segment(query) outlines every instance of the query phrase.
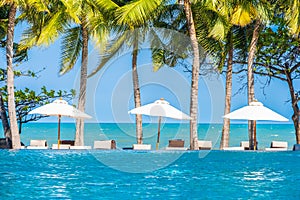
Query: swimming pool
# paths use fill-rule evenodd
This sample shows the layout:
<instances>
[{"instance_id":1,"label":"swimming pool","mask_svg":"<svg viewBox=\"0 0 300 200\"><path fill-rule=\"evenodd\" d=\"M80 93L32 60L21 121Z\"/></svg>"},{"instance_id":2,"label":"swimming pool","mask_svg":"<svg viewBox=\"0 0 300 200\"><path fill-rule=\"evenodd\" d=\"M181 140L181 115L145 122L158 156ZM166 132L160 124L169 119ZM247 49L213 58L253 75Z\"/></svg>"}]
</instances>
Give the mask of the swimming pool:
<instances>
[{"instance_id":1,"label":"swimming pool","mask_svg":"<svg viewBox=\"0 0 300 200\"><path fill-rule=\"evenodd\" d=\"M262 152L196 151L178 152L156 151L145 152L141 151L101 151L93 150L89 151L63 150L22 150L16 151L0 150L0 195L1 199L215 199L219 198L228 199L300 199L300 152Z\"/></svg>"}]
</instances>

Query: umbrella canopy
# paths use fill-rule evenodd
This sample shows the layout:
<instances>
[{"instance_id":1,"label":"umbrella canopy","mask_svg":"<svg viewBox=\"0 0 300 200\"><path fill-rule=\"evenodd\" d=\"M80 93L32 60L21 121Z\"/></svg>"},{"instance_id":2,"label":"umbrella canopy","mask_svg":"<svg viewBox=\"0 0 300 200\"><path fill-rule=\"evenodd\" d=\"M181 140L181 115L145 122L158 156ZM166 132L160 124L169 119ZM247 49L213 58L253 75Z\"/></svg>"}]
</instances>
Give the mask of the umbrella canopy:
<instances>
[{"instance_id":1,"label":"umbrella canopy","mask_svg":"<svg viewBox=\"0 0 300 200\"><path fill-rule=\"evenodd\" d=\"M251 102L250 105L243 107L232 112L224 116L224 118L232 119L245 120L257 120L276 121L288 121L288 119L282 116L268 108L264 106L263 105L261 102Z\"/></svg>"},{"instance_id":2,"label":"umbrella canopy","mask_svg":"<svg viewBox=\"0 0 300 200\"><path fill-rule=\"evenodd\" d=\"M141 114L150 116L165 117L176 119L190 120L191 119L190 116L187 115L169 104L170 103L166 101L163 99L159 99L161 100L157 100L153 103L148 104L137 108L135 108L129 111L129 114Z\"/></svg>"},{"instance_id":3,"label":"umbrella canopy","mask_svg":"<svg viewBox=\"0 0 300 200\"><path fill-rule=\"evenodd\" d=\"M158 134L156 148L157 150L159 145L160 131L161 117L165 117L182 120L189 120L192 118L191 117L172 106L166 101L162 98L163 99L157 100L153 103L152 103L136 108L133 109L128 112L130 114L141 114L151 116L155 116L159 117L158 126Z\"/></svg>"},{"instance_id":4,"label":"umbrella canopy","mask_svg":"<svg viewBox=\"0 0 300 200\"><path fill-rule=\"evenodd\" d=\"M253 121L254 129L250 139L250 145L254 145L252 146L255 151L257 149L256 134L256 121L258 120L273 121L288 121L288 119L282 116L277 113L266 107L264 107L262 103L257 101L253 101L249 105L236 110L222 117L224 117L224 118L240 120L249 120Z\"/></svg>"},{"instance_id":5,"label":"umbrella canopy","mask_svg":"<svg viewBox=\"0 0 300 200\"><path fill-rule=\"evenodd\" d=\"M50 116L64 116L74 118L90 118L92 117L80 111L74 107L68 104L65 100L59 99L58 99L53 102L40 107L33 110L28 113L31 114L38 114Z\"/></svg>"},{"instance_id":6,"label":"umbrella canopy","mask_svg":"<svg viewBox=\"0 0 300 200\"><path fill-rule=\"evenodd\" d=\"M92 117L86 114L87 113L82 112L74 107L68 104L65 100L59 99L58 99L53 102L40 107L33 110L28 113L31 114L38 114L50 116L57 116L58 118L58 148L59 150L60 142L60 128L61 116L64 116L74 118L78 118L85 119L90 118Z\"/></svg>"}]
</instances>

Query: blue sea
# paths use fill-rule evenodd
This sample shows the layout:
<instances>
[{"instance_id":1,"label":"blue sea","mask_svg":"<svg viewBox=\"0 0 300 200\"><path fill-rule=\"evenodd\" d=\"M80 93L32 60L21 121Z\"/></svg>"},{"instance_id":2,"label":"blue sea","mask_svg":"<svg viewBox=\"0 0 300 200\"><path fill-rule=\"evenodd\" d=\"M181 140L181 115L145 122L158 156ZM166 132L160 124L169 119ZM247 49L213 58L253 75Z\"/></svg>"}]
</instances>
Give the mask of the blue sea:
<instances>
[{"instance_id":1,"label":"blue sea","mask_svg":"<svg viewBox=\"0 0 300 200\"><path fill-rule=\"evenodd\" d=\"M164 124L161 133L160 151L140 151L120 150L124 147L128 147L135 143L135 124L86 124L85 131L85 144L93 146L93 140L112 139L117 141L118 151L85 150L0 150L0 199L221 199L300 199L300 151L275 152L255 151L234 152L218 150L221 134L222 124L199 124L199 139L213 140L215 150L209 151L165 151L161 150L168 144L168 139L184 139L187 147L189 142L189 124ZM295 137L292 124L259 124L257 128L257 138L260 149L269 147L271 140L288 141L290 150L295 142ZM57 141L57 125L53 123L33 123L24 125L21 136L22 142L28 146L30 139L46 139L50 146ZM247 132L247 124L235 124L231 126L230 146L239 146L239 142L248 139ZM157 124L146 124L144 128L144 143L155 145L157 133ZM71 123L62 124L62 139L69 140L74 139L75 125Z\"/></svg>"}]
</instances>

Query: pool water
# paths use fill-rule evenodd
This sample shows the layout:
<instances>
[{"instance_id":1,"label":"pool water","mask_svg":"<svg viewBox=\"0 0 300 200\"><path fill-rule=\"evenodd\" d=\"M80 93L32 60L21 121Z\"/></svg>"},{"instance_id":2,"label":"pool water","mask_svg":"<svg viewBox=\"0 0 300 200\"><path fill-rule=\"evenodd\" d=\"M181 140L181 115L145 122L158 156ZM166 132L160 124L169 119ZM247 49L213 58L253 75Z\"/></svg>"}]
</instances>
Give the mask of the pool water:
<instances>
[{"instance_id":1,"label":"pool water","mask_svg":"<svg viewBox=\"0 0 300 200\"><path fill-rule=\"evenodd\" d=\"M22 150L16 151L0 150L0 199L221 199L300 199L300 152L289 151L285 152L261 152L195 151L180 152L152 151L147 152L139 151L124 151L120 150L110 151L93 150L89 151L67 150Z\"/></svg>"}]
</instances>

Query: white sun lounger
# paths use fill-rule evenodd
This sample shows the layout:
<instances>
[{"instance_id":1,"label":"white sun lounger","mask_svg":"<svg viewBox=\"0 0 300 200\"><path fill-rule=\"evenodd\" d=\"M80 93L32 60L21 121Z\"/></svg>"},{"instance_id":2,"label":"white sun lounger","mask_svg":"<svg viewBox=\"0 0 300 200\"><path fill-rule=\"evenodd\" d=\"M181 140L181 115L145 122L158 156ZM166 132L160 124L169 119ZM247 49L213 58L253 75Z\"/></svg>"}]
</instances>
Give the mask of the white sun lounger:
<instances>
[{"instance_id":1,"label":"white sun lounger","mask_svg":"<svg viewBox=\"0 0 300 200\"><path fill-rule=\"evenodd\" d=\"M189 148L184 147L184 140L180 139L176 139L174 140L169 140L169 144L168 147L165 148L165 150L177 151L180 150L186 150Z\"/></svg>"},{"instance_id":2,"label":"white sun lounger","mask_svg":"<svg viewBox=\"0 0 300 200\"><path fill-rule=\"evenodd\" d=\"M72 145L66 144L60 144L59 147L59 149L70 149L70 146ZM58 149L58 144L52 144L52 149Z\"/></svg>"},{"instance_id":3,"label":"white sun lounger","mask_svg":"<svg viewBox=\"0 0 300 200\"><path fill-rule=\"evenodd\" d=\"M223 150L232 151L242 151L246 149L243 147L224 147Z\"/></svg>"},{"instance_id":4,"label":"white sun lounger","mask_svg":"<svg viewBox=\"0 0 300 200\"><path fill-rule=\"evenodd\" d=\"M116 149L116 144L115 140L100 140L98 141L94 141L94 149L105 150Z\"/></svg>"},{"instance_id":5,"label":"white sun lounger","mask_svg":"<svg viewBox=\"0 0 300 200\"><path fill-rule=\"evenodd\" d=\"M199 150L211 150L212 148L212 141L198 140L198 144Z\"/></svg>"},{"instance_id":6,"label":"white sun lounger","mask_svg":"<svg viewBox=\"0 0 300 200\"><path fill-rule=\"evenodd\" d=\"M87 150L91 149L91 146L70 146L70 149L72 149L75 150L73 149L78 150Z\"/></svg>"},{"instance_id":7,"label":"white sun lounger","mask_svg":"<svg viewBox=\"0 0 300 200\"><path fill-rule=\"evenodd\" d=\"M240 143L240 147L242 147L246 150L249 150L249 141L241 141Z\"/></svg>"},{"instance_id":8,"label":"white sun lounger","mask_svg":"<svg viewBox=\"0 0 300 200\"><path fill-rule=\"evenodd\" d=\"M184 147L166 147L165 150L176 151L184 151L189 149L185 147Z\"/></svg>"},{"instance_id":9,"label":"white sun lounger","mask_svg":"<svg viewBox=\"0 0 300 200\"><path fill-rule=\"evenodd\" d=\"M282 141L272 141L271 144L270 148L265 148L266 151L287 151L288 146L288 142Z\"/></svg>"},{"instance_id":10,"label":"white sun lounger","mask_svg":"<svg viewBox=\"0 0 300 200\"><path fill-rule=\"evenodd\" d=\"M151 150L151 144L133 144L133 150Z\"/></svg>"},{"instance_id":11,"label":"white sun lounger","mask_svg":"<svg viewBox=\"0 0 300 200\"><path fill-rule=\"evenodd\" d=\"M47 142L46 140L30 140L30 146L27 146L27 149L48 149Z\"/></svg>"}]
</instances>

